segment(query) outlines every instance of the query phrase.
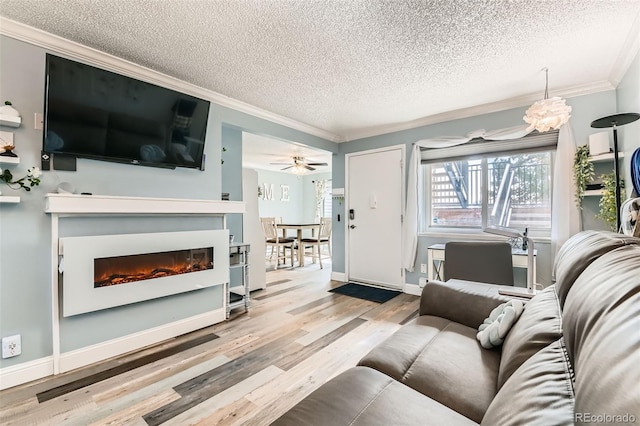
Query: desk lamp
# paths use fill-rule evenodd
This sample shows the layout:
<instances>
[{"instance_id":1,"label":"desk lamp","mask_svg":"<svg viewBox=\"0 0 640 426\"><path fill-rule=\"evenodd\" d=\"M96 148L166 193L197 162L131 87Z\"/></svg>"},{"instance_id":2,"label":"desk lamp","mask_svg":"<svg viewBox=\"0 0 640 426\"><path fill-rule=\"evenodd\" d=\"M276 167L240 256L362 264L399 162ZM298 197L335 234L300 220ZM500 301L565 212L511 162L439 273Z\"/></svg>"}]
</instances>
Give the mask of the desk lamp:
<instances>
[{"instance_id":1,"label":"desk lamp","mask_svg":"<svg viewBox=\"0 0 640 426\"><path fill-rule=\"evenodd\" d=\"M515 229L497 226L483 227L483 231L492 234L513 238L522 238L524 244L527 248L527 288L525 289L517 287L506 289L500 289L498 293L502 295L531 298L536 294L535 285L533 281L533 272L534 264L533 260L534 254L534 244L533 240L529 238L526 231L522 233Z\"/></svg>"}]
</instances>

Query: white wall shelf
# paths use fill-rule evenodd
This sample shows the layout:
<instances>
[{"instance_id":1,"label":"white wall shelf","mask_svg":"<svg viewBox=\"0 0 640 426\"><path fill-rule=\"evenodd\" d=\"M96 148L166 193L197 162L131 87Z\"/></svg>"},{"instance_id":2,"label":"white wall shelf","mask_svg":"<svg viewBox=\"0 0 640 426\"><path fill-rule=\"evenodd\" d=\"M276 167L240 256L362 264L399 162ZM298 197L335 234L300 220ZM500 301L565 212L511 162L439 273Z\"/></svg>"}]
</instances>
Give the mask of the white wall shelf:
<instances>
[{"instance_id":1,"label":"white wall shelf","mask_svg":"<svg viewBox=\"0 0 640 426\"><path fill-rule=\"evenodd\" d=\"M611 153L607 153L589 157L589 161L593 163L605 162L614 160L614 152L609 152ZM624 158L624 152L619 152L618 155L619 159Z\"/></svg>"},{"instance_id":2,"label":"white wall shelf","mask_svg":"<svg viewBox=\"0 0 640 426\"><path fill-rule=\"evenodd\" d=\"M595 190L588 190L584 192L584 196L602 196L603 194L603 190L599 189Z\"/></svg>"},{"instance_id":3,"label":"white wall shelf","mask_svg":"<svg viewBox=\"0 0 640 426\"><path fill-rule=\"evenodd\" d=\"M20 197L18 196L8 196L0 195L0 203L6 203L15 204L20 202Z\"/></svg>"},{"instance_id":4,"label":"white wall shelf","mask_svg":"<svg viewBox=\"0 0 640 426\"><path fill-rule=\"evenodd\" d=\"M3 156L0 155L0 164L18 164L21 162L20 161L19 157L15 157Z\"/></svg>"},{"instance_id":5,"label":"white wall shelf","mask_svg":"<svg viewBox=\"0 0 640 426\"><path fill-rule=\"evenodd\" d=\"M20 127L21 123L21 117L17 116L13 116L4 114L0 114L0 125L10 127L16 127L14 128Z\"/></svg>"}]
</instances>

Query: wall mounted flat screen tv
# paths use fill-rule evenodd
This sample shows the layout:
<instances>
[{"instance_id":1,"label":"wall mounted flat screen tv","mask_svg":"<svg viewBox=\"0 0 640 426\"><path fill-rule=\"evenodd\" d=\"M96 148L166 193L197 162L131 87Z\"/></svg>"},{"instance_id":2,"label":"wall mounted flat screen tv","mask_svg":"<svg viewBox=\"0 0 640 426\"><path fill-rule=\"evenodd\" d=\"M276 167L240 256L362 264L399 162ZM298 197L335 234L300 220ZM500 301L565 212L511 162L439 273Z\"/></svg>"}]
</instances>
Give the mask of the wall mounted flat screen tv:
<instances>
[{"instance_id":1,"label":"wall mounted flat screen tv","mask_svg":"<svg viewBox=\"0 0 640 426\"><path fill-rule=\"evenodd\" d=\"M92 159L167 168L184 167L204 170L204 147L210 102L185 94L108 71L53 55L47 53L43 151L52 154L63 154Z\"/></svg>"}]
</instances>

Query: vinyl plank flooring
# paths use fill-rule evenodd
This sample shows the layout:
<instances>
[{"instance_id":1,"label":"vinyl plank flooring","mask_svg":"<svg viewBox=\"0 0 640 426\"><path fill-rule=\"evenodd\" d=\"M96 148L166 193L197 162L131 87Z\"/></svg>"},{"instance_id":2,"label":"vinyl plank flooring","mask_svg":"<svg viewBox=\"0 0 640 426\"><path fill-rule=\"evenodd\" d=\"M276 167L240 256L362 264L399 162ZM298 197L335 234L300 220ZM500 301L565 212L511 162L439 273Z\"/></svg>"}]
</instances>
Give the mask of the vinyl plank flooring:
<instances>
[{"instance_id":1,"label":"vinyl plank flooring","mask_svg":"<svg viewBox=\"0 0 640 426\"><path fill-rule=\"evenodd\" d=\"M330 294L330 295L320 298L306 304L290 310L286 313L293 315L297 315L301 313L305 312L310 309L313 308L331 303L335 301L338 295L334 294Z\"/></svg>"},{"instance_id":2,"label":"vinyl plank flooring","mask_svg":"<svg viewBox=\"0 0 640 426\"><path fill-rule=\"evenodd\" d=\"M90 385L97 382L110 378L171 355L179 353L190 348L212 340L219 337L214 334L208 334L183 343L129 362L125 363L86 377L48 390L37 394L38 401L42 403L65 394Z\"/></svg>"},{"instance_id":3,"label":"vinyl plank flooring","mask_svg":"<svg viewBox=\"0 0 640 426\"><path fill-rule=\"evenodd\" d=\"M418 314L419 297L404 294L381 304L327 292L343 283L330 280L331 270L310 264L302 268L287 268L267 273L267 288L255 292L250 310L233 312L229 320L152 346L67 373L0 392L0 424L5 425L142 425L176 424L266 426L326 381L353 366L375 346Z\"/></svg>"}]
</instances>

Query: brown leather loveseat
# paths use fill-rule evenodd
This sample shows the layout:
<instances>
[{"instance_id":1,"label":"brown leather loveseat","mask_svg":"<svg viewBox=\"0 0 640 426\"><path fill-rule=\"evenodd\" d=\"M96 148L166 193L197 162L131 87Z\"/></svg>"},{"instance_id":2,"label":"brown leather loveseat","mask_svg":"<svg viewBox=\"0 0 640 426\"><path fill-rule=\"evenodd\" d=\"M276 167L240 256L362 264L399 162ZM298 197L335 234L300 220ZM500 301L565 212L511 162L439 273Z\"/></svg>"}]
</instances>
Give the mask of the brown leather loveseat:
<instances>
[{"instance_id":1,"label":"brown leather loveseat","mask_svg":"<svg viewBox=\"0 0 640 426\"><path fill-rule=\"evenodd\" d=\"M482 348L476 339L477 328L493 309L504 301L494 285L455 286L434 282L426 285L421 297L420 316L375 348L354 367L327 382L275 421L274 425L474 425L519 425L640 424L640 239L607 232L585 231L571 238L559 251L555 266L556 282L530 300L500 347L488 350Z\"/></svg>"}]
</instances>

